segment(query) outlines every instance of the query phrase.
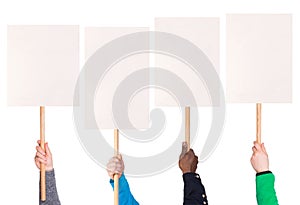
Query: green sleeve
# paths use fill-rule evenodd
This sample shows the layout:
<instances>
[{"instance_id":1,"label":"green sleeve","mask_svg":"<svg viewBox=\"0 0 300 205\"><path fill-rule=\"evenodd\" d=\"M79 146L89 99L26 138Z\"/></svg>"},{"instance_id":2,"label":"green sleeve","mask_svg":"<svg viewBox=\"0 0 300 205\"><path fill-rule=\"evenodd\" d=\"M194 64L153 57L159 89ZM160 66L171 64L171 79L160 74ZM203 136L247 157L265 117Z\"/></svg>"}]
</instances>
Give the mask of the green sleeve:
<instances>
[{"instance_id":1,"label":"green sleeve","mask_svg":"<svg viewBox=\"0 0 300 205\"><path fill-rule=\"evenodd\" d=\"M275 178L272 172L266 172L262 173L258 173L256 176L256 196L258 205L278 205L278 202L274 186Z\"/></svg>"}]
</instances>

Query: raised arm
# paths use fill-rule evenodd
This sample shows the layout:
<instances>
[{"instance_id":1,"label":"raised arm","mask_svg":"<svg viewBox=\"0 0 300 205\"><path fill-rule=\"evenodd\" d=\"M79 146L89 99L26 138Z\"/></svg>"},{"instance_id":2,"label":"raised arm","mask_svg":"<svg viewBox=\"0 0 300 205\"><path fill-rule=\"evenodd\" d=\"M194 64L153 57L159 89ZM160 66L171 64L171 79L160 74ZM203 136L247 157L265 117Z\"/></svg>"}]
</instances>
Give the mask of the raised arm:
<instances>
[{"instance_id":1,"label":"raised arm","mask_svg":"<svg viewBox=\"0 0 300 205\"><path fill-rule=\"evenodd\" d=\"M179 162L179 166L182 171L183 175L184 187L184 200L183 204L186 205L207 205L208 203L206 194L205 189L201 181L200 175L196 173L197 166L198 162L198 158L195 154L193 150L191 148L188 152L187 149L187 144L184 142L182 145L182 152L180 156Z\"/></svg>"},{"instance_id":2,"label":"raised arm","mask_svg":"<svg viewBox=\"0 0 300 205\"><path fill-rule=\"evenodd\" d=\"M278 202L275 189L274 186L275 178L273 174L269 169L269 161L267 152L265 148L264 143L260 144L256 142L254 142L254 146L252 148L253 153L251 158L251 162L252 166L256 172L256 196L258 205L278 205Z\"/></svg>"},{"instance_id":3,"label":"raised arm","mask_svg":"<svg viewBox=\"0 0 300 205\"><path fill-rule=\"evenodd\" d=\"M136 201L131 192L130 189L129 185L124 174L124 163L121 155L117 155L119 156L112 157L108 163L107 166L107 171L110 178L110 183L113 189L114 189L114 183L113 178L115 174L118 174L119 178L119 205L138 205L140 204Z\"/></svg>"},{"instance_id":4,"label":"raised arm","mask_svg":"<svg viewBox=\"0 0 300 205\"><path fill-rule=\"evenodd\" d=\"M46 201L41 201L39 195L39 204L42 205L60 205L60 201L58 195L56 185L55 175L54 171L53 166L52 154L48 145L48 143L45 144L45 152L40 146L40 140L37 141L38 145L37 147L36 145L36 154L34 160L36 165L39 170L40 168L40 163L41 163L45 164L46 176Z\"/></svg>"}]
</instances>

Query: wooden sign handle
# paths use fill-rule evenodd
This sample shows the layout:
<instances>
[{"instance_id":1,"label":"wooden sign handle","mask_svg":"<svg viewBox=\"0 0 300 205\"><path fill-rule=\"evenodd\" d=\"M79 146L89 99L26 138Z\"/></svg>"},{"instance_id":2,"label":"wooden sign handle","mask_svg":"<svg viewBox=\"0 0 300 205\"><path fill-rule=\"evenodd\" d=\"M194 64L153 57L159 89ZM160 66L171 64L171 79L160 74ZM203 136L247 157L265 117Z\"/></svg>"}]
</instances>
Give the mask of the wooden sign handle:
<instances>
[{"instance_id":1,"label":"wooden sign handle","mask_svg":"<svg viewBox=\"0 0 300 205\"><path fill-rule=\"evenodd\" d=\"M41 106L40 109L40 145L43 150L45 150L45 107ZM41 201L45 201L46 199L46 183L45 170L45 166L42 162L40 165L40 177L41 183L40 181L41 191Z\"/></svg>"},{"instance_id":2,"label":"wooden sign handle","mask_svg":"<svg viewBox=\"0 0 300 205\"><path fill-rule=\"evenodd\" d=\"M185 107L185 140L187 144L188 148L187 150L189 151L190 149L190 107Z\"/></svg>"},{"instance_id":3,"label":"wooden sign handle","mask_svg":"<svg viewBox=\"0 0 300 205\"><path fill-rule=\"evenodd\" d=\"M116 173L114 176L114 205L119 205L119 177ZM119 153L119 131L120 130L116 129L114 131L114 154L116 157Z\"/></svg>"},{"instance_id":4,"label":"wooden sign handle","mask_svg":"<svg viewBox=\"0 0 300 205\"><path fill-rule=\"evenodd\" d=\"M260 145L261 143L261 103L257 103L256 106L256 140Z\"/></svg>"}]
</instances>

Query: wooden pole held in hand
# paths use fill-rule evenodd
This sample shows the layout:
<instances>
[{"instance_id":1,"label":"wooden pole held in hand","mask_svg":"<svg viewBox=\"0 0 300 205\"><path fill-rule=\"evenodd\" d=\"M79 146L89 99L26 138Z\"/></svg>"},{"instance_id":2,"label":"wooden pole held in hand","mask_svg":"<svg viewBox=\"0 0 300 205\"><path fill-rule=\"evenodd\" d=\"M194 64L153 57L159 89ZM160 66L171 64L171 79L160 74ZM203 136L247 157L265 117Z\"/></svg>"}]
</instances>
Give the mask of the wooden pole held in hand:
<instances>
[{"instance_id":1,"label":"wooden pole held in hand","mask_svg":"<svg viewBox=\"0 0 300 205\"><path fill-rule=\"evenodd\" d=\"M45 107L41 106L40 109L40 145L43 150L45 150ZM45 166L42 162L40 165L40 175L41 197L41 201L45 201L46 199L46 183L45 170Z\"/></svg>"},{"instance_id":2,"label":"wooden pole held in hand","mask_svg":"<svg viewBox=\"0 0 300 205\"><path fill-rule=\"evenodd\" d=\"M116 173L114 176L114 205L119 205L119 177ZM119 131L120 130L116 129L114 131L114 154L116 157L119 153Z\"/></svg>"},{"instance_id":3,"label":"wooden pole held in hand","mask_svg":"<svg viewBox=\"0 0 300 205\"><path fill-rule=\"evenodd\" d=\"M256 143L257 141L260 145L261 143L261 103L257 103L256 106Z\"/></svg>"},{"instance_id":4,"label":"wooden pole held in hand","mask_svg":"<svg viewBox=\"0 0 300 205\"><path fill-rule=\"evenodd\" d=\"M185 107L185 140L187 144L188 148L188 152L190 149L190 107Z\"/></svg>"}]
</instances>

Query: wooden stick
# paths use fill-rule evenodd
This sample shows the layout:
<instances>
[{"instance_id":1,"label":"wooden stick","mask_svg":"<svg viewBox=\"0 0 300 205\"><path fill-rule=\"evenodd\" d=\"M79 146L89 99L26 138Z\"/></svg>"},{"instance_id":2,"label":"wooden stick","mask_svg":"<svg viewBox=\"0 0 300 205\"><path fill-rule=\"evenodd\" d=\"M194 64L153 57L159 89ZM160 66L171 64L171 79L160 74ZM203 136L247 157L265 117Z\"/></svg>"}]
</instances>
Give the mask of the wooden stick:
<instances>
[{"instance_id":1,"label":"wooden stick","mask_svg":"<svg viewBox=\"0 0 300 205\"><path fill-rule=\"evenodd\" d=\"M45 107L41 106L40 109L40 145L43 150L45 150ZM45 170L45 166L42 162L40 165L40 176L41 180L40 184L41 188L41 201L45 201L46 199L46 185Z\"/></svg>"},{"instance_id":2,"label":"wooden stick","mask_svg":"<svg viewBox=\"0 0 300 205\"><path fill-rule=\"evenodd\" d=\"M185 140L187 144L188 148L188 152L190 148L190 107L185 107Z\"/></svg>"},{"instance_id":3,"label":"wooden stick","mask_svg":"<svg viewBox=\"0 0 300 205\"><path fill-rule=\"evenodd\" d=\"M257 103L256 106L256 140L260 145L261 143L261 103Z\"/></svg>"},{"instance_id":4,"label":"wooden stick","mask_svg":"<svg viewBox=\"0 0 300 205\"><path fill-rule=\"evenodd\" d=\"M119 177L116 173L114 176L114 205L119 205ZM119 131L120 130L116 129L114 131L114 154L116 157L119 153Z\"/></svg>"}]
</instances>

